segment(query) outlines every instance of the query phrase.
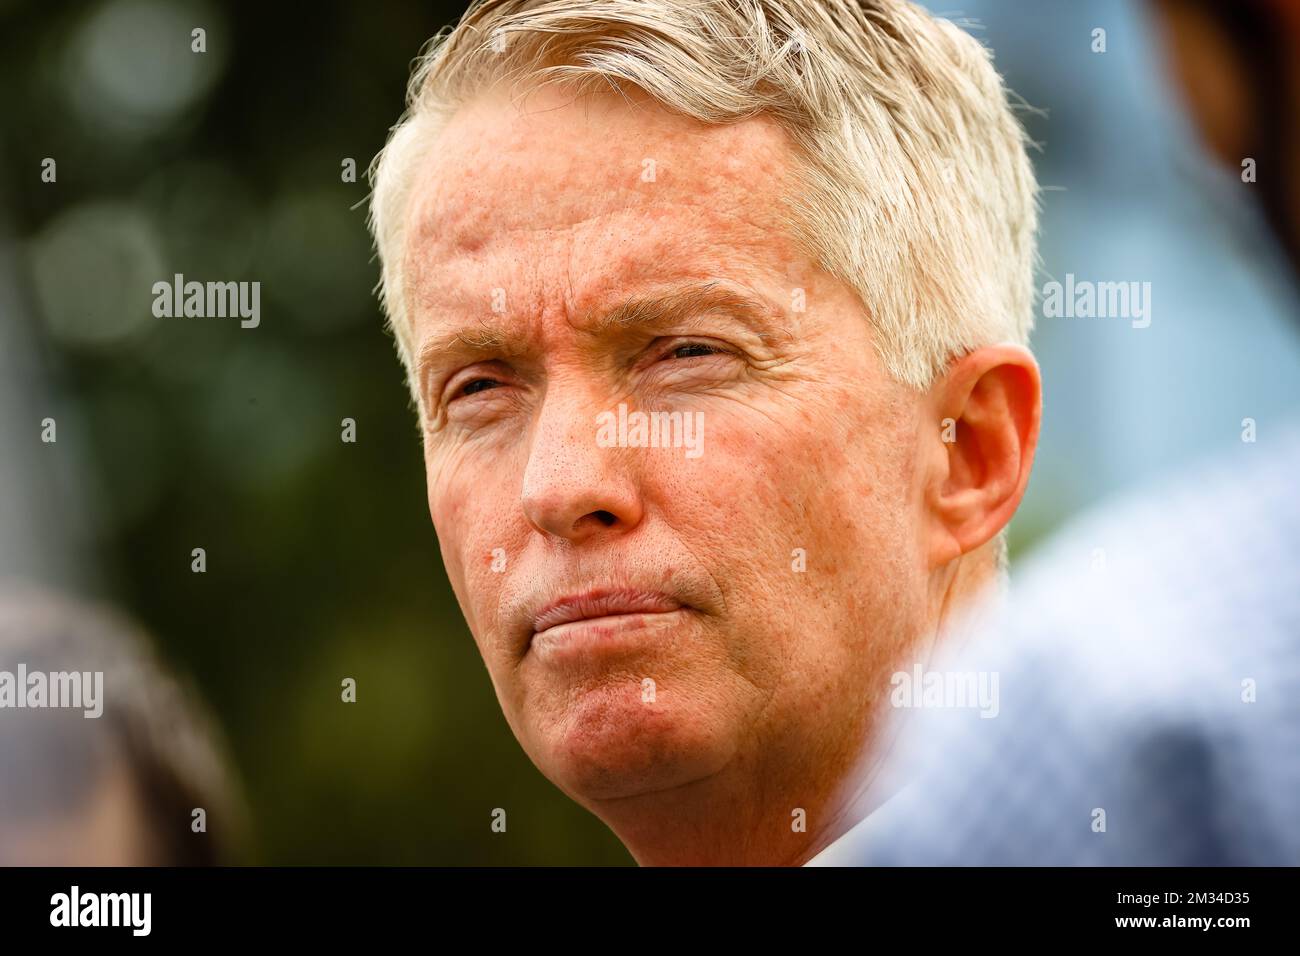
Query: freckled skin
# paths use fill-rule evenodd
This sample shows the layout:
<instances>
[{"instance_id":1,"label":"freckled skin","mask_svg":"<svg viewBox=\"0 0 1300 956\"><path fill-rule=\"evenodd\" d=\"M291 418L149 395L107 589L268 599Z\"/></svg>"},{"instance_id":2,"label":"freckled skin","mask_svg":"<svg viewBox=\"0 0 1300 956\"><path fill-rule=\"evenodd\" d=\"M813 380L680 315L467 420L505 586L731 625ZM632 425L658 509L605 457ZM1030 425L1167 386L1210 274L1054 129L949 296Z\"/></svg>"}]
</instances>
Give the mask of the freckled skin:
<instances>
[{"instance_id":1,"label":"freckled skin","mask_svg":"<svg viewBox=\"0 0 1300 956\"><path fill-rule=\"evenodd\" d=\"M437 411L442 395L423 396L429 509L451 580L506 717L529 757L552 782L611 826L641 863L799 863L830 841L844 785L871 734L873 713L902 648L933 629L935 611L921 525L917 457L923 398L888 378L876 354L865 310L850 290L810 261L781 222L792 150L783 132L766 118L713 127L669 114L646 101L535 90L521 107L496 94L483 95L454 116L417 172L406 251L409 311L416 349L438 331L492 317L492 290L504 289L508 321L528 350L481 373L497 383ZM514 632L520 606L612 582L661 587L694 608L625 656L545 665ZM723 278L771 304L785 333L764 341L730 321L698 326L681 337L734 349L733 354L665 358L642 367L653 341L597 341L588 323L631 294L689 279ZM690 459L679 449L598 447L595 417L622 401L632 409L703 412L703 454ZM791 832L793 809L807 811L808 832ZM791 309L796 285L806 292L806 312ZM796 547L806 550L807 572L792 570ZM644 159L654 159L654 182L643 181ZM642 700L646 677L655 681L654 701ZM507 556L504 571L491 569L497 548Z\"/></svg>"}]
</instances>

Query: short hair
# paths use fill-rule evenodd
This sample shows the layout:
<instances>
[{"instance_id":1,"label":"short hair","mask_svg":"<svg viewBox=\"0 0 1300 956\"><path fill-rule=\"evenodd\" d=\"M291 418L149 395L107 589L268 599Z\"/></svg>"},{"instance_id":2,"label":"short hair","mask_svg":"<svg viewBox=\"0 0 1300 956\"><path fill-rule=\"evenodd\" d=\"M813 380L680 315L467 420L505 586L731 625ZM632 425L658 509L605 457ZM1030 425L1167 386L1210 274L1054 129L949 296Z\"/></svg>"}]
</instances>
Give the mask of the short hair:
<instances>
[{"instance_id":1,"label":"short hair","mask_svg":"<svg viewBox=\"0 0 1300 956\"><path fill-rule=\"evenodd\" d=\"M576 91L638 88L669 110L707 123L726 124L765 114L787 130L795 147L798 188L785 198L794 237L812 259L856 291L872 323L880 359L897 381L926 388L955 358L981 346L1006 342L1026 345L1033 324L1037 188L1025 138L987 49L958 27L905 0L478 0L456 25L435 35L418 62L409 85L406 111L371 166L370 223L381 263L380 296L413 390L413 347L402 271L415 165L457 106L496 82L572 85Z\"/></svg>"},{"instance_id":2,"label":"short hair","mask_svg":"<svg viewBox=\"0 0 1300 956\"><path fill-rule=\"evenodd\" d=\"M21 663L31 672L103 672L102 714L86 720L81 709L0 711L0 857L6 829L45 819L75 816L88 806L113 767L120 767L132 784L152 846L145 848L156 865L199 866L234 862L246 841L245 811L229 769L222 738L194 689L162 667L141 631L117 613L26 585L7 583L0 589L0 670L12 671ZM192 811L199 807L206 812L206 830L194 833Z\"/></svg>"}]
</instances>

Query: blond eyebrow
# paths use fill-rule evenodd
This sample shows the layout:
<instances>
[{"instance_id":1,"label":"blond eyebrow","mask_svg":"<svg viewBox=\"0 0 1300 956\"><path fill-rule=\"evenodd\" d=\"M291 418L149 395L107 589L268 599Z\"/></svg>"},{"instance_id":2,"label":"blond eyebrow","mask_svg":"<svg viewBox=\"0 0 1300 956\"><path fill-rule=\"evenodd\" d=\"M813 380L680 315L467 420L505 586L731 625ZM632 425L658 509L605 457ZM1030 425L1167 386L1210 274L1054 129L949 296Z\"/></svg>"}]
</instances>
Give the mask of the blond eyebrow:
<instances>
[{"instance_id":1,"label":"blond eyebrow","mask_svg":"<svg viewBox=\"0 0 1300 956\"><path fill-rule=\"evenodd\" d=\"M763 329L770 323L762 320L774 318L772 308L763 300L740 291L729 288L716 281L707 281L678 288L661 295L632 297L591 323L589 331L594 335L658 323L675 318L693 317L710 311L727 311L758 320L761 327L755 330L764 340L768 335Z\"/></svg>"},{"instance_id":2,"label":"blond eyebrow","mask_svg":"<svg viewBox=\"0 0 1300 956\"><path fill-rule=\"evenodd\" d=\"M711 280L678 287L661 294L634 296L598 316L588 316L579 326L585 334L597 337L606 334L696 317L711 311L724 311L742 317L761 341L767 342L777 334L789 337L789 331L777 325L775 308L760 298ZM526 352L526 345L489 320L481 318L477 325L438 336L420 348L416 366L422 379L427 368L441 359L482 355L512 356Z\"/></svg>"}]
</instances>

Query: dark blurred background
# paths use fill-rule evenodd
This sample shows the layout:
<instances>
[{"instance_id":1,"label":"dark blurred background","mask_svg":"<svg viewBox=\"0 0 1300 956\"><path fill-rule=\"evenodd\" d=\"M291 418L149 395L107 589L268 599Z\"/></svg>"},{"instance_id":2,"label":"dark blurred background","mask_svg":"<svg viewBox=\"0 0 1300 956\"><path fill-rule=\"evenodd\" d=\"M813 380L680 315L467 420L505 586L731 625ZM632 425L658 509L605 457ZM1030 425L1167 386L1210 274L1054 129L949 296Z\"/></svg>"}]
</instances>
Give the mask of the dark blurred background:
<instances>
[{"instance_id":1,"label":"dark blurred background","mask_svg":"<svg viewBox=\"0 0 1300 956\"><path fill-rule=\"evenodd\" d=\"M398 363L371 291L379 275L365 227L366 167L400 113L410 63L426 40L463 10L463 2L211 4L154 0L0 4L0 574L111 600L142 621L175 669L192 676L226 731L252 815L251 863L630 864L631 858L604 827L543 779L514 741L445 578L425 500L419 438ZM1286 314L1295 307L1240 182L1203 159L1164 82L1160 50L1138 2L1049 0L930 6L971 26L1024 102L1044 198L1041 278L1152 282L1152 326L1135 330L1127 321L1040 319L1035 339L1047 389L1043 443L1031 490L1013 529L1013 557L1100 496L1239 442L1244 416L1265 428L1300 400L1300 362ZM152 284L178 272L188 279L262 282L261 326L242 330L237 319L154 318ZM357 704L340 703L342 678L356 678ZM493 808L508 810L508 833L490 831ZM41 442L42 419L56 419L57 443ZM191 572L192 549L206 549L207 572ZM206 53L190 52L193 28L206 30ZM356 443L341 442L342 419L356 420ZM1095 27L1107 30L1106 53L1091 51ZM57 161L57 181L41 182L44 158ZM344 160L355 160L356 181L342 181Z\"/></svg>"}]
</instances>

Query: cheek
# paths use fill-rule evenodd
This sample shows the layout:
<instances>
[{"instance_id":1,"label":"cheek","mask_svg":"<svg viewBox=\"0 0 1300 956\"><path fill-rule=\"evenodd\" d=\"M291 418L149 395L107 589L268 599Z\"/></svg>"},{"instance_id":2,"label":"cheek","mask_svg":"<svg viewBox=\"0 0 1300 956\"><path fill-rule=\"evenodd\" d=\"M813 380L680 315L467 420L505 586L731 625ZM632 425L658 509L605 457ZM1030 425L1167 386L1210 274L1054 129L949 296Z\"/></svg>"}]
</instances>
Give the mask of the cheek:
<instances>
[{"instance_id":1,"label":"cheek","mask_svg":"<svg viewBox=\"0 0 1300 956\"><path fill-rule=\"evenodd\" d=\"M448 577L473 631L477 634L481 611L500 587L504 572L511 562L511 545L500 536L502 523L500 516L508 513L509 495L479 474L475 475L469 467L457 467L458 461L437 460L426 452L427 491L430 517L437 533L439 546Z\"/></svg>"},{"instance_id":2,"label":"cheek","mask_svg":"<svg viewBox=\"0 0 1300 956\"><path fill-rule=\"evenodd\" d=\"M768 534L784 540L810 535L822 544L852 538L867 524L886 529L900 520L908 486L900 458L904 451L891 437L859 430L806 413L798 413L788 422L766 423L762 432L742 422L727 430L716 429L713 438L714 456L703 475L691 478L697 486L713 489L712 498L733 521L765 527Z\"/></svg>"},{"instance_id":3,"label":"cheek","mask_svg":"<svg viewBox=\"0 0 1300 956\"><path fill-rule=\"evenodd\" d=\"M911 501L906 428L881 431L870 422L887 413L898 423L899 411L874 413L864 406L857 414L845 414L843 404L823 413L800 408L785 416L738 416L727 421L718 416L700 463L674 483L678 530L696 538L698 556L712 566L721 581L746 594L736 596L745 603L797 603L806 609L809 585L825 596L838 595L838 606L851 610L891 599L875 592L898 580L900 571L911 560L913 507Z\"/></svg>"}]
</instances>

